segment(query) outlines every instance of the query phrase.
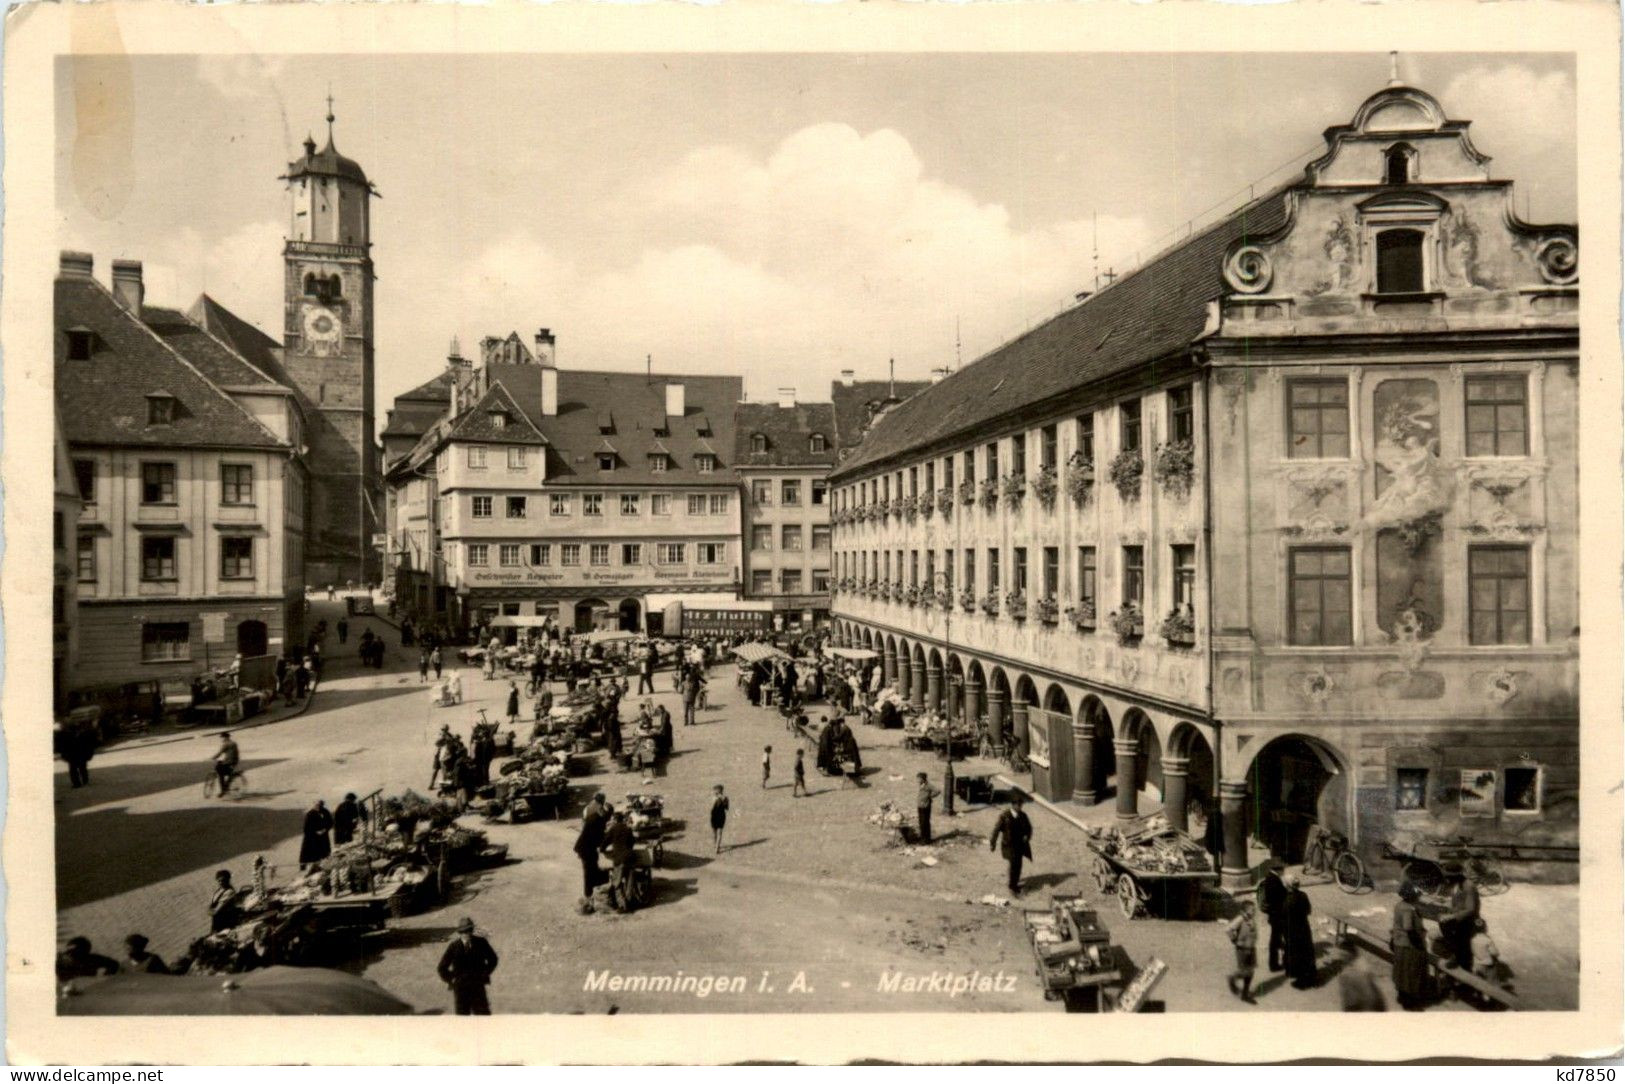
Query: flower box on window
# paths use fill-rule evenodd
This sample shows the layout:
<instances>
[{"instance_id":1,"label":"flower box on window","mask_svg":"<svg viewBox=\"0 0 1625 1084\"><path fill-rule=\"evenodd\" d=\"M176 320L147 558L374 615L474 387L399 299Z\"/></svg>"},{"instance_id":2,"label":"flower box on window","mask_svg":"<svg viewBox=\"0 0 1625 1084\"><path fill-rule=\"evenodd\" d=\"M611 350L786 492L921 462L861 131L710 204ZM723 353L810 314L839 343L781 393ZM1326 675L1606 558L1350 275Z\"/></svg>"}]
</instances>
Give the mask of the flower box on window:
<instances>
[{"instance_id":1,"label":"flower box on window","mask_svg":"<svg viewBox=\"0 0 1625 1084\"><path fill-rule=\"evenodd\" d=\"M989 591L981 600L981 606L984 613L988 615L998 615L1000 608L1000 599L996 591Z\"/></svg>"},{"instance_id":2,"label":"flower box on window","mask_svg":"<svg viewBox=\"0 0 1625 1084\"><path fill-rule=\"evenodd\" d=\"M1142 638L1144 633L1144 620L1142 611L1138 604L1129 601L1120 609L1112 613L1109 619L1119 643L1125 644L1136 642Z\"/></svg>"},{"instance_id":3,"label":"flower box on window","mask_svg":"<svg viewBox=\"0 0 1625 1084\"><path fill-rule=\"evenodd\" d=\"M928 520L934 517L936 509L936 503L933 495L929 490L917 496L915 500L917 511L920 517Z\"/></svg>"},{"instance_id":4,"label":"flower box on window","mask_svg":"<svg viewBox=\"0 0 1625 1084\"><path fill-rule=\"evenodd\" d=\"M1186 647L1194 646L1195 640L1194 615L1188 607L1182 607L1165 616L1159 628L1159 633L1171 646Z\"/></svg>"},{"instance_id":5,"label":"flower box on window","mask_svg":"<svg viewBox=\"0 0 1625 1084\"><path fill-rule=\"evenodd\" d=\"M1027 479L1024 474L1020 475L1013 473L1004 477L1002 481L1002 494L1006 507L1013 509L1019 509L1025 496L1027 487Z\"/></svg>"},{"instance_id":6,"label":"flower box on window","mask_svg":"<svg viewBox=\"0 0 1625 1084\"><path fill-rule=\"evenodd\" d=\"M943 486L937 490L936 501L938 511L945 517L950 516L954 503L954 494L951 487Z\"/></svg>"},{"instance_id":7,"label":"flower box on window","mask_svg":"<svg viewBox=\"0 0 1625 1084\"><path fill-rule=\"evenodd\" d=\"M915 607L921 601L921 589L917 586L909 586L904 591L902 600L906 606Z\"/></svg>"},{"instance_id":8,"label":"flower box on window","mask_svg":"<svg viewBox=\"0 0 1625 1084\"><path fill-rule=\"evenodd\" d=\"M951 591L945 590L934 591L934 600L937 607L945 611L953 609L953 596Z\"/></svg>"},{"instance_id":9,"label":"flower box on window","mask_svg":"<svg viewBox=\"0 0 1625 1084\"><path fill-rule=\"evenodd\" d=\"M1096 626L1096 607L1093 600L1087 599L1080 601L1076 606L1068 607L1066 611L1067 618L1078 631L1093 631Z\"/></svg>"},{"instance_id":10,"label":"flower box on window","mask_svg":"<svg viewBox=\"0 0 1625 1084\"><path fill-rule=\"evenodd\" d=\"M991 478L982 480L979 486L978 492L981 505L985 510L992 511L997 505L1000 492L998 480Z\"/></svg>"},{"instance_id":11,"label":"flower box on window","mask_svg":"<svg viewBox=\"0 0 1625 1084\"><path fill-rule=\"evenodd\" d=\"M1057 472L1053 466L1047 466L1040 469L1038 473L1032 478L1032 486L1034 494L1045 509L1052 509L1057 495L1059 486Z\"/></svg>"},{"instance_id":12,"label":"flower box on window","mask_svg":"<svg viewBox=\"0 0 1625 1084\"><path fill-rule=\"evenodd\" d=\"M961 590L960 597L960 603L963 610L967 612L974 612L977 607L977 598L974 591L969 589Z\"/></svg>"},{"instance_id":13,"label":"flower box on window","mask_svg":"<svg viewBox=\"0 0 1625 1084\"><path fill-rule=\"evenodd\" d=\"M1053 624L1057 623L1059 608L1056 599L1052 597L1047 597L1037 601L1034 605L1034 611L1041 621L1046 624Z\"/></svg>"},{"instance_id":14,"label":"flower box on window","mask_svg":"<svg viewBox=\"0 0 1625 1084\"><path fill-rule=\"evenodd\" d=\"M916 518L919 512L920 502L916 497L908 497L906 498L900 498L899 502L902 507L902 514L909 522L913 522Z\"/></svg>"},{"instance_id":15,"label":"flower box on window","mask_svg":"<svg viewBox=\"0 0 1625 1084\"><path fill-rule=\"evenodd\" d=\"M1092 499L1095 481L1094 462L1079 450L1069 457L1066 482L1068 494L1078 507L1085 506Z\"/></svg>"},{"instance_id":16,"label":"flower box on window","mask_svg":"<svg viewBox=\"0 0 1625 1084\"><path fill-rule=\"evenodd\" d=\"M1108 468L1108 478L1123 501L1136 501L1140 499L1144 469L1144 458L1138 449L1124 449L1114 458Z\"/></svg>"},{"instance_id":17,"label":"flower box on window","mask_svg":"<svg viewBox=\"0 0 1625 1084\"><path fill-rule=\"evenodd\" d=\"M1025 620L1028 615L1027 600L1024 592L1014 591L1007 594L1005 598L1005 605L1011 617L1018 621Z\"/></svg>"},{"instance_id":18,"label":"flower box on window","mask_svg":"<svg viewBox=\"0 0 1625 1084\"><path fill-rule=\"evenodd\" d=\"M961 482L958 489L960 504L970 506L976 502L977 488L974 482L968 479Z\"/></svg>"},{"instance_id":19,"label":"flower box on window","mask_svg":"<svg viewBox=\"0 0 1625 1084\"><path fill-rule=\"evenodd\" d=\"M1162 444L1158 448L1153 472L1155 480L1168 493L1180 499L1189 496L1194 476L1194 447L1191 440L1185 439Z\"/></svg>"}]
</instances>

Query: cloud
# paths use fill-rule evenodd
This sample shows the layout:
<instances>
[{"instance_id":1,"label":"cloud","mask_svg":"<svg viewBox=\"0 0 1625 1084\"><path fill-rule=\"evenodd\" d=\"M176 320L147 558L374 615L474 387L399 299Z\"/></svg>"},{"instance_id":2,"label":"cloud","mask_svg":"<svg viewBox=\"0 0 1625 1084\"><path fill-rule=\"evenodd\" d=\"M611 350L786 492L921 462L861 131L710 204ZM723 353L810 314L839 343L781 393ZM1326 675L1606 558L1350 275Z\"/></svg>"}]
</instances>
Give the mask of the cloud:
<instances>
[{"instance_id":1,"label":"cloud","mask_svg":"<svg viewBox=\"0 0 1625 1084\"><path fill-rule=\"evenodd\" d=\"M916 374L954 360L956 319L963 330L968 360L1054 310L1092 280L1094 225L1085 219L1019 229L1005 207L931 177L906 137L888 128L864 134L844 124L825 123L792 132L766 155L727 145L696 149L666 171L631 183L618 200L645 246L622 266L593 267L588 253L570 262L537 240L515 234L484 251L474 263L482 312L494 312L494 297L516 305L490 334L520 320L545 317L561 334L561 359L615 366L651 353L667 368L749 372L759 365L787 366L800 375L805 395L822 391L844 366L876 371L891 356ZM1138 219L1106 218L1099 223L1102 250L1124 252L1144 243L1149 232Z\"/></svg>"}]
</instances>

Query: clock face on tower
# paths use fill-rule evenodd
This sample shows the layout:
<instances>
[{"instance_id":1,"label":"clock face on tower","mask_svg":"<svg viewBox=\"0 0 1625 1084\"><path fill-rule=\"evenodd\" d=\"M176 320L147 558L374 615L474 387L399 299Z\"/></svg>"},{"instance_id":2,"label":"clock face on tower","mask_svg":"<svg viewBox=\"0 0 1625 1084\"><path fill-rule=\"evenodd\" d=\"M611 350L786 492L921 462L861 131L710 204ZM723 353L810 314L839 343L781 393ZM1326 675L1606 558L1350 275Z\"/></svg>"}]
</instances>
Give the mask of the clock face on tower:
<instances>
[{"instance_id":1,"label":"clock face on tower","mask_svg":"<svg viewBox=\"0 0 1625 1084\"><path fill-rule=\"evenodd\" d=\"M301 353L319 356L335 356L341 352L344 334L340 314L321 304L308 303L301 307Z\"/></svg>"}]
</instances>

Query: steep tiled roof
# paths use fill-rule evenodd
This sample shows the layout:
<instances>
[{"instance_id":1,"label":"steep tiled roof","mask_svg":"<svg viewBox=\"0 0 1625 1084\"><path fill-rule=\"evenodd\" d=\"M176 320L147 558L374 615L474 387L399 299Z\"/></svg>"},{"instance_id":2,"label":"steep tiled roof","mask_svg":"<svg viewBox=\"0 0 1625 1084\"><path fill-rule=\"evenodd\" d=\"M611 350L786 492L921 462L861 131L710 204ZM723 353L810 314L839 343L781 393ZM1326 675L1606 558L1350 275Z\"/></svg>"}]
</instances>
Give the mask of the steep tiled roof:
<instances>
[{"instance_id":1,"label":"steep tiled roof","mask_svg":"<svg viewBox=\"0 0 1625 1084\"><path fill-rule=\"evenodd\" d=\"M234 313L206 294L201 294L190 310L186 313L187 317L210 333L276 382L286 387L298 389L282 365L282 344L273 339L251 323Z\"/></svg>"},{"instance_id":2,"label":"steep tiled roof","mask_svg":"<svg viewBox=\"0 0 1625 1084\"><path fill-rule=\"evenodd\" d=\"M162 447L186 446L281 447L286 446L152 330L119 304L109 291L89 277L63 276L55 281L55 391L68 439L75 443ZM176 400L172 424L148 425L148 395L164 391ZM69 329L91 332L93 353L88 360L67 360Z\"/></svg>"},{"instance_id":3,"label":"steep tiled roof","mask_svg":"<svg viewBox=\"0 0 1625 1084\"><path fill-rule=\"evenodd\" d=\"M449 409L453 374L448 367L432 379L396 397L387 415L386 425L382 433L383 437L417 437L422 435Z\"/></svg>"},{"instance_id":4,"label":"steep tiled roof","mask_svg":"<svg viewBox=\"0 0 1625 1084\"><path fill-rule=\"evenodd\" d=\"M644 373L559 369L558 414L544 417L541 410L541 365L532 364L488 364L483 369L488 384L502 383L549 441L547 474L549 485L732 484L728 452L734 447L733 410L742 393L741 376L659 375L651 382ZM685 406L683 417L668 420L665 415L665 385L670 381L684 384ZM614 471L599 471L595 455L606 438L615 450L617 461ZM667 471L651 471L648 458L658 441L671 457ZM695 468L697 454L717 456L716 473L702 474ZM600 420L612 417L614 432L600 433Z\"/></svg>"},{"instance_id":5,"label":"steep tiled roof","mask_svg":"<svg viewBox=\"0 0 1625 1084\"><path fill-rule=\"evenodd\" d=\"M757 466L804 466L833 465L835 461L835 409L832 403L799 403L787 408L774 403L742 403L737 405L735 419L736 433L734 465L741 468ZM810 450L810 439L815 434L823 435L825 442L824 451L815 453ZM766 439L766 452L751 452L752 437L759 434Z\"/></svg>"},{"instance_id":6,"label":"steep tiled roof","mask_svg":"<svg viewBox=\"0 0 1625 1084\"><path fill-rule=\"evenodd\" d=\"M891 395L903 401L930 386L928 381L900 381L874 380L870 381L856 381L851 384L837 383L831 386L831 397L834 407L837 444L843 449L853 449L861 442L866 432L872 408L877 406Z\"/></svg>"},{"instance_id":7,"label":"steep tiled roof","mask_svg":"<svg viewBox=\"0 0 1625 1084\"><path fill-rule=\"evenodd\" d=\"M447 439L502 444L544 445L546 440L527 414L515 401L501 381L491 384L476 404L462 414L452 425ZM503 420L500 428L492 415L500 415Z\"/></svg>"},{"instance_id":8,"label":"steep tiled roof","mask_svg":"<svg viewBox=\"0 0 1625 1084\"><path fill-rule=\"evenodd\" d=\"M266 374L177 310L161 307L143 306L143 318L146 324L214 383L226 387L262 387L271 391L280 386Z\"/></svg>"},{"instance_id":9,"label":"steep tiled roof","mask_svg":"<svg viewBox=\"0 0 1625 1084\"><path fill-rule=\"evenodd\" d=\"M846 475L948 439L975 426L1009 417L1068 391L1173 355L1194 341L1206 325L1208 303L1225 293L1220 271L1228 247L1245 237L1270 233L1285 223L1288 185L1259 198L1226 219L1168 251L1087 300L1000 347L891 410L837 472Z\"/></svg>"}]
</instances>

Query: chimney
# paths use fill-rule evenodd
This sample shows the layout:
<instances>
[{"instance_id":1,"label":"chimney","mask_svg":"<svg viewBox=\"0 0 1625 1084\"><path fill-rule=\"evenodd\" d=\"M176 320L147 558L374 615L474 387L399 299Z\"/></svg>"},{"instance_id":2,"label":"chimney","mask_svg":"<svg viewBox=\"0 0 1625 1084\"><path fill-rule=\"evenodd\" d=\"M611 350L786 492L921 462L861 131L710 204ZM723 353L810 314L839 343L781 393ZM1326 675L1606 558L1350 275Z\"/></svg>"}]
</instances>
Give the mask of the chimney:
<instances>
[{"instance_id":1,"label":"chimney","mask_svg":"<svg viewBox=\"0 0 1625 1084\"><path fill-rule=\"evenodd\" d=\"M796 389L792 387L780 387L778 390L778 406L782 409L792 409L796 404Z\"/></svg>"},{"instance_id":2,"label":"chimney","mask_svg":"<svg viewBox=\"0 0 1625 1084\"><path fill-rule=\"evenodd\" d=\"M59 274L63 276L93 277L94 259L91 253L63 250L60 254Z\"/></svg>"},{"instance_id":3,"label":"chimney","mask_svg":"<svg viewBox=\"0 0 1625 1084\"><path fill-rule=\"evenodd\" d=\"M841 384L850 387L854 385L855 381L855 370L849 369L844 369L840 371Z\"/></svg>"},{"instance_id":4,"label":"chimney","mask_svg":"<svg viewBox=\"0 0 1625 1084\"><path fill-rule=\"evenodd\" d=\"M559 398L558 391L559 372L556 366L549 364L542 367L541 374L542 415L550 417L557 415Z\"/></svg>"},{"instance_id":5,"label":"chimney","mask_svg":"<svg viewBox=\"0 0 1625 1084\"><path fill-rule=\"evenodd\" d=\"M114 294L122 306L139 317L141 313L144 292L141 262L132 260L115 260L112 265L112 285Z\"/></svg>"},{"instance_id":6,"label":"chimney","mask_svg":"<svg viewBox=\"0 0 1625 1084\"><path fill-rule=\"evenodd\" d=\"M681 418L685 412L685 392L684 385L680 382L669 382L665 385L666 413L667 418Z\"/></svg>"},{"instance_id":7,"label":"chimney","mask_svg":"<svg viewBox=\"0 0 1625 1084\"><path fill-rule=\"evenodd\" d=\"M550 369L556 367L555 348L555 337L549 328L540 328L535 337L535 356L538 364L545 368Z\"/></svg>"}]
</instances>

